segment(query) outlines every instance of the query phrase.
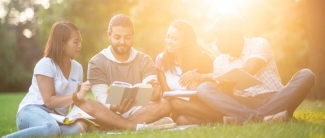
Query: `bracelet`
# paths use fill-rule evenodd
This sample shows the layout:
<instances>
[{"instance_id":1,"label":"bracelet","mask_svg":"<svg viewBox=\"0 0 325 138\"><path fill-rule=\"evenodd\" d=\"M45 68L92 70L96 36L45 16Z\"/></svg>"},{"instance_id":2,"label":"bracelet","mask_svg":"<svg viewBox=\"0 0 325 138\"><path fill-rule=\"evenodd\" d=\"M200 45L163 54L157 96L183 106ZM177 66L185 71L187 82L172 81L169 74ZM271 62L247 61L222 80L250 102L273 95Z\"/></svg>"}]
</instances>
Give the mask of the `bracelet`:
<instances>
[{"instance_id":1,"label":"bracelet","mask_svg":"<svg viewBox=\"0 0 325 138\"><path fill-rule=\"evenodd\" d=\"M76 105L79 101L77 94L78 93L73 93L72 98L74 104Z\"/></svg>"}]
</instances>

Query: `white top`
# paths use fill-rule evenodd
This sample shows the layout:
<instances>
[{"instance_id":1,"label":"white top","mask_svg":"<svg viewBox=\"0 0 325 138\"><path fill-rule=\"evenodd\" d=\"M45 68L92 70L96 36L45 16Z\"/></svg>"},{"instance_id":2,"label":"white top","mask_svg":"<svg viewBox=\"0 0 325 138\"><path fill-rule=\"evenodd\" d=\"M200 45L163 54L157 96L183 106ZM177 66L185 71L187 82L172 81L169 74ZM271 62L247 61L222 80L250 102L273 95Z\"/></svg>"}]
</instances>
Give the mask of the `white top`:
<instances>
[{"instance_id":1,"label":"white top","mask_svg":"<svg viewBox=\"0 0 325 138\"><path fill-rule=\"evenodd\" d=\"M220 74L228 71L234 68L241 68L244 66L248 59L253 58L259 58L265 61L266 64L257 72L254 76L264 84L254 86L256 87L251 87L243 91L236 91L235 94L241 96L245 97L250 96L254 96L260 94L271 92L275 92L280 90L284 87L281 82L278 72L274 56L271 49L269 44L266 39L258 37L260 38L245 38L245 42L244 46L243 51L240 58L235 58L227 54L221 54L215 59L214 64L214 72Z\"/></svg>"},{"instance_id":2,"label":"white top","mask_svg":"<svg viewBox=\"0 0 325 138\"><path fill-rule=\"evenodd\" d=\"M71 60L71 68L69 78L68 80L65 78L59 66L54 63L51 58L42 58L36 65L34 69L34 73L32 79L32 83L27 94L26 95L23 99L19 106L18 113L24 106L32 104L43 105L44 103L37 83L36 76L38 74L50 77L54 79L55 93L58 96L72 95L75 91L76 93L78 89L78 83L72 80L77 80L80 82L84 81L83 80L83 71L82 67L77 61L73 60ZM57 108L55 109L59 114L63 115L67 115L69 106L64 106L66 107Z\"/></svg>"},{"instance_id":3,"label":"white top","mask_svg":"<svg viewBox=\"0 0 325 138\"><path fill-rule=\"evenodd\" d=\"M170 71L163 71L166 78L166 82L171 92L172 91L180 90L184 90L187 88L185 87L180 86L179 81L180 77L182 73L182 71L180 67L178 66L175 67L176 72L174 73L173 73ZM163 53L160 53L156 58L156 68L162 71L161 62L161 58L163 57Z\"/></svg>"},{"instance_id":4,"label":"white top","mask_svg":"<svg viewBox=\"0 0 325 138\"><path fill-rule=\"evenodd\" d=\"M109 47L104 49L99 53L101 53L108 59L118 63L129 63L133 61L137 55L138 51L136 50L132 47L131 46L130 54L128 58L125 62L121 62L117 60L111 51L111 50L112 49L110 45Z\"/></svg>"},{"instance_id":5,"label":"white top","mask_svg":"<svg viewBox=\"0 0 325 138\"><path fill-rule=\"evenodd\" d=\"M182 90L180 89L184 90L187 88L185 87L180 86L179 82L180 76L181 75L176 75L178 74L182 74L182 71L180 67L175 67L176 71L176 73L177 74L173 73L170 71L168 71L164 72L166 79L167 84L170 90L173 91L178 90Z\"/></svg>"}]
</instances>

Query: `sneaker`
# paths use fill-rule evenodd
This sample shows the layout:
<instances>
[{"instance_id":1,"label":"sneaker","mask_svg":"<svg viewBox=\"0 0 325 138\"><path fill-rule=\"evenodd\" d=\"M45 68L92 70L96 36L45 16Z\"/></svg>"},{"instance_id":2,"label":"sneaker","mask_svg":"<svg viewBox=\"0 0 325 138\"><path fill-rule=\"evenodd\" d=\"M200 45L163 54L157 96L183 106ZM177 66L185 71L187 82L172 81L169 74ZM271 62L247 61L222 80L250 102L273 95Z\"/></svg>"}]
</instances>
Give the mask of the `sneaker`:
<instances>
[{"instance_id":1,"label":"sneaker","mask_svg":"<svg viewBox=\"0 0 325 138\"><path fill-rule=\"evenodd\" d=\"M144 127L144 130L160 130L167 129L176 128L177 126L177 124L175 123L170 123L168 124L154 125L149 126L149 125L146 127Z\"/></svg>"},{"instance_id":2,"label":"sneaker","mask_svg":"<svg viewBox=\"0 0 325 138\"><path fill-rule=\"evenodd\" d=\"M175 122L174 124L174 121L169 117L164 117L154 122L149 124L145 127L142 129L149 130L157 130L164 129L175 128L177 126Z\"/></svg>"},{"instance_id":3,"label":"sneaker","mask_svg":"<svg viewBox=\"0 0 325 138\"><path fill-rule=\"evenodd\" d=\"M239 125L242 123L236 119L237 118L226 116L224 116L223 119L223 123L227 125Z\"/></svg>"},{"instance_id":4,"label":"sneaker","mask_svg":"<svg viewBox=\"0 0 325 138\"><path fill-rule=\"evenodd\" d=\"M160 125L174 123L173 119L169 117L164 117L152 123L148 124L148 126Z\"/></svg>"},{"instance_id":5,"label":"sneaker","mask_svg":"<svg viewBox=\"0 0 325 138\"><path fill-rule=\"evenodd\" d=\"M260 114L260 113L256 111L257 112L246 121L246 122L250 123L249 122L253 123L257 123L265 121L263 120L264 118L264 116Z\"/></svg>"},{"instance_id":6,"label":"sneaker","mask_svg":"<svg viewBox=\"0 0 325 138\"><path fill-rule=\"evenodd\" d=\"M279 122L285 122L289 120L289 118L287 110L286 110L284 111L283 111L273 115L265 116L263 120L266 122L272 122L270 121Z\"/></svg>"}]
</instances>

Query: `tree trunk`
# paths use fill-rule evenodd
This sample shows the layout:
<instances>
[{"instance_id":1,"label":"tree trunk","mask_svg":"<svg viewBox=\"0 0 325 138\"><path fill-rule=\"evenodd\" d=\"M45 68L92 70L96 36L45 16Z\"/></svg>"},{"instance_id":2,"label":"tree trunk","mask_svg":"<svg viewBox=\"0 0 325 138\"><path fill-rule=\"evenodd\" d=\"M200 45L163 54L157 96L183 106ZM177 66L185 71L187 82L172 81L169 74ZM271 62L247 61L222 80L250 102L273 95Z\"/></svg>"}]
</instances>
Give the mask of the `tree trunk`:
<instances>
[{"instance_id":1,"label":"tree trunk","mask_svg":"<svg viewBox=\"0 0 325 138\"><path fill-rule=\"evenodd\" d=\"M314 86L311 91L312 92L308 95L308 99L318 100L325 99L325 62L324 64L325 56L325 8L324 10L325 5L325 1L323 0L306 0L307 6L306 14L307 24L307 30L309 46L310 50L310 54L308 67L313 71L316 76L316 81Z\"/></svg>"}]
</instances>

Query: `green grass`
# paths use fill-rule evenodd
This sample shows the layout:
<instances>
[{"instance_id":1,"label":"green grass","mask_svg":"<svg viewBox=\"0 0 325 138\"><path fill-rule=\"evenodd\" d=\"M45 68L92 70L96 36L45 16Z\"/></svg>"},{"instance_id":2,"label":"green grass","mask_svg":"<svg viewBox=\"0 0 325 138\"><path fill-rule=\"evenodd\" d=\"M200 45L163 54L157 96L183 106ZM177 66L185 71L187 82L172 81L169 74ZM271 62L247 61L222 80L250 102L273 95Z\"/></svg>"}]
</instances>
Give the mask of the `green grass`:
<instances>
[{"instance_id":1,"label":"green grass","mask_svg":"<svg viewBox=\"0 0 325 138\"><path fill-rule=\"evenodd\" d=\"M69 136L70 137L128 137L132 138L153 137L157 138L174 137L184 137L188 138L201 137L222 137L226 138L230 137L243 138L261 138L259 137L268 138L300 138L298 137L304 138L308 137L313 138L325 138L325 101L304 101L298 108L294 114L295 118L286 123L251 123L245 124L241 126L227 125L217 124L211 124L181 131L142 131L138 132L130 131L122 131L122 135L107 135L106 132L100 132L98 131L90 133L85 133L77 135ZM2 93L0 96L0 136L17 131L15 120L15 116L17 111L18 105L26 93ZM91 92L86 96L92 98Z\"/></svg>"}]
</instances>

